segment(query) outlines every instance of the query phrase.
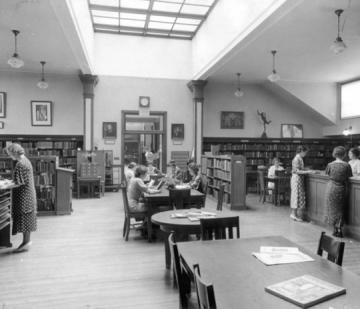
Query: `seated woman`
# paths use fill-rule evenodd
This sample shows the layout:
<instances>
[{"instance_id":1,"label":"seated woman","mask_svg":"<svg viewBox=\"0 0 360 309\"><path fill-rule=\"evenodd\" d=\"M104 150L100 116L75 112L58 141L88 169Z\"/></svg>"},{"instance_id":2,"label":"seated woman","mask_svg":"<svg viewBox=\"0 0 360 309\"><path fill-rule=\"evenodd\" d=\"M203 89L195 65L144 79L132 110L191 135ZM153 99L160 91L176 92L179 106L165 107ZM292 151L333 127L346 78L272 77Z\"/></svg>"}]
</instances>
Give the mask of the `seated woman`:
<instances>
[{"instance_id":1,"label":"seated woman","mask_svg":"<svg viewBox=\"0 0 360 309\"><path fill-rule=\"evenodd\" d=\"M131 178L135 177L134 176L134 172L137 165L135 162L131 162L125 167L125 171L124 171L126 183L128 185L130 182Z\"/></svg>"},{"instance_id":2,"label":"seated woman","mask_svg":"<svg viewBox=\"0 0 360 309\"><path fill-rule=\"evenodd\" d=\"M183 171L182 180L183 183L189 183L192 179L192 175L190 173L188 168L191 163L194 163L194 160L193 159L189 159L187 163L187 167L185 171Z\"/></svg>"},{"instance_id":3,"label":"seated woman","mask_svg":"<svg viewBox=\"0 0 360 309\"><path fill-rule=\"evenodd\" d=\"M355 147L350 149L348 155L350 160L348 163L350 164L352 171L353 176L360 176L360 161L359 156L360 158L360 152L359 148L355 148Z\"/></svg>"},{"instance_id":4,"label":"seated woman","mask_svg":"<svg viewBox=\"0 0 360 309\"><path fill-rule=\"evenodd\" d=\"M159 191L152 189L143 182L148 172L147 167L141 165L136 167L135 171L134 176L130 181L128 185L128 191L127 191L129 206L130 210L136 212L142 212L147 210L145 205L142 199L143 193L154 193Z\"/></svg>"},{"instance_id":5,"label":"seated woman","mask_svg":"<svg viewBox=\"0 0 360 309\"><path fill-rule=\"evenodd\" d=\"M273 165L269 168L268 173L268 177L271 178L275 177L276 175L276 171L284 171L284 169L280 164L280 159L277 157L276 156L273 160ZM274 182L269 181L268 184L268 189L274 189L275 185L274 186Z\"/></svg>"},{"instance_id":6,"label":"seated woman","mask_svg":"<svg viewBox=\"0 0 360 309\"><path fill-rule=\"evenodd\" d=\"M170 160L169 165L171 169L167 175L167 176L171 182L172 181L176 184L178 184L182 182L182 173L181 169L177 166L176 165L175 160Z\"/></svg>"},{"instance_id":7,"label":"seated woman","mask_svg":"<svg viewBox=\"0 0 360 309\"><path fill-rule=\"evenodd\" d=\"M196 163L193 162L188 165L188 170L189 172L192 177L191 181L189 183L190 187L199 191L200 192L205 193L205 184L203 183L203 179L201 175L199 167Z\"/></svg>"}]
</instances>

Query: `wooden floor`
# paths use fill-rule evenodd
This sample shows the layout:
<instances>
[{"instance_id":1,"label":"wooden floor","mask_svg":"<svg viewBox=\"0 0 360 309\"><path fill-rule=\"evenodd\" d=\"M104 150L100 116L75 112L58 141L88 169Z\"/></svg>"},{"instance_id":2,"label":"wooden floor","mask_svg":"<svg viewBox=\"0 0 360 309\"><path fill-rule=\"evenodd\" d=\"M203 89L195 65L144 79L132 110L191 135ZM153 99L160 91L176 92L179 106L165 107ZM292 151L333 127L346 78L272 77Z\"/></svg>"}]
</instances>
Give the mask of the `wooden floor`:
<instances>
[{"instance_id":1,"label":"wooden floor","mask_svg":"<svg viewBox=\"0 0 360 309\"><path fill-rule=\"evenodd\" d=\"M23 309L84 308L90 309L115 308L148 308L165 309L178 308L178 295L172 284L170 272L165 270L163 245L160 241L149 243L141 238L138 232L131 230L129 241L125 242L122 237L123 213L121 193L107 193L100 199L73 200L74 213L70 216L39 217L38 232L33 234L33 245L30 251L25 253L12 253L10 249L0 249L0 309L19 308ZM300 223L289 220L289 207L275 207L270 204L258 205L256 196L249 196L247 202L250 209L236 213L240 215L240 232L242 238L271 235L282 235L315 253L321 228L310 223ZM360 275L360 243L346 239L344 267ZM20 243L21 239L18 235L12 238L15 247ZM214 201L208 199L207 207L214 208Z\"/></svg>"}]
</instances>

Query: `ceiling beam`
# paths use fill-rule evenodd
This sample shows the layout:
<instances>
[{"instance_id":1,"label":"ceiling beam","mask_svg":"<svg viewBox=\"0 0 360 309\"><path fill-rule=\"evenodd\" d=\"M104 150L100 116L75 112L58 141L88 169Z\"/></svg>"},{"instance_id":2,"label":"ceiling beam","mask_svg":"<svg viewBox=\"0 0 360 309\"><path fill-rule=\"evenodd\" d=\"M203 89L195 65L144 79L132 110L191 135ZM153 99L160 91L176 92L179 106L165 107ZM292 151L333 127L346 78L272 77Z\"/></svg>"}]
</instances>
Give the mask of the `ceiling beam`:
<instances>
[{"instance_id":1,"label":"ceiling beam","mask_svg":"<svg viewBox=\"0 0 360 309\"><path fill-rule=\"evenodd\" d=\"M113 31L101 30L95 29L94 31L98 33L113 34L123 35L134 36L144 36L142 32L140 33L129 33L119 32L117 33ZM170 36L166 36L151 34L146 34L147 37L163 38L167 39L171 38L172 39L186 40L190 40L193 38L191 37L186 37Z\"/></svg>"},{"instance_id":2,"label":"ceiling beam","mask_svg":"<svg viewBox=\"0 0 360 309\"><path fill-rule=\"evenodd\" d=\"M143 34L144 32L144 36L145 35L148 29L148 27L150 19L150 14L147 14L146 17L144 29ZM150 0L149 7L149 11L151 12L153 8L154 0Z\"/></svg>"}]
</instances>

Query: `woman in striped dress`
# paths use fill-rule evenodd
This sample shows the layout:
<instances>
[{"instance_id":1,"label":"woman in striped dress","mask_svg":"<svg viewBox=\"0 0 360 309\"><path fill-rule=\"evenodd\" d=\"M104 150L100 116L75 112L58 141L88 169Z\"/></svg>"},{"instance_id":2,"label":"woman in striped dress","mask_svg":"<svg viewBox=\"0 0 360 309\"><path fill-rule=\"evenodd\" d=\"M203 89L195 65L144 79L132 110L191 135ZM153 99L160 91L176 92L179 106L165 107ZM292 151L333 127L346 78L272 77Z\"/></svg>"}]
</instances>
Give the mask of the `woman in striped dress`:
<instances>
[{"instance_id":1,"label":"woman in striped dress","mask_svg":"<svg viewBox=\"0 0 360 309\"><path fill-rule=\"evenodd\" d=\"M23 240L19 247L15 250L18 252L28 250L31 244L30 236L32 232L37 230L37 219L36 215L37 209L37 203L35 187L34 185L33 170L31 162L25 157L23 148L19 144L13 143L6 148L7 153L13 160L17 161L15 167L13 177L14 183L19 186L13 189L13 206L12 210L13 220L13 234L19 233L23 233Z\"/></svg>"},{"instance_id":2,"label":"woman in striped dress","mask_svg":"<svg viewBox=\"0 0 360 309\"><path fill-rule=\"evenodd\" d=\"M291 194L290 205L292 210L290 218L296 221L303 221L303 214L306 204L305 188L304 173L303 175L304 168L304 164L303 159L306 155L309 149L305 146L301 145L297 146L296 155L292 161L292 166L291 189Z\"/></svg>"}]
</instances>

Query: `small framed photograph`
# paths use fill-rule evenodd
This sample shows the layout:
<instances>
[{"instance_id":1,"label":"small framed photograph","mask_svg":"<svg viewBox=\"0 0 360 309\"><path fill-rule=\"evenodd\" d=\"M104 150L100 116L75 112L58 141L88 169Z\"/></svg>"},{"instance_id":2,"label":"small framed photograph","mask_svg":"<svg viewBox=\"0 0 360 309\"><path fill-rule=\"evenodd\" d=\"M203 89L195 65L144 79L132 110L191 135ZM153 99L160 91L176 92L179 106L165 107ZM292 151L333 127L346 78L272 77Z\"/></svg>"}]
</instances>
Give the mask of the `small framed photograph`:
<instances>
[{"instance_id":1,"label":"small framed photograph","mask_svg":"<svg viewBox=\"0 0 360 309\"><path fill-rule=\"evenodd\" d=\"M180 139L184 139L184 124L172 124L171 127L171 138L179 140Z\"/></svg>"},{"instance_id":2,"label":"small framed photograph","mask_svg":"<svg viewBox=\"0 0 360 309\"><path fill-rule=\"evenodd\" d=\"M116 139L117 137L117 123L115 122L103 122L103 138L106 139Z\"/></svg>"},{"instance_id":3,"label":"small framed photograph","mask_svg":"<svg viewBox=\"0 0 360 309\"><path fill-rule=\"evenodd\" d=\"M226 111L221 111L221 129L243 129L244 127L244 112Z\"/></svg>"},{"instance_id":4,"label":"small framed photograph","mask_svg":"<svg viewBox=\"0 0 360 309\"><path fill-rule=\"evenodd\" d=\"M31 101L31 125L34 126L52 126L52 118L53 114L52 107L52 102L50 101Z\"/></svg>"},{"instance_id":5,"label":"small framed photograph","mask_svg":"<svg viewBox=\"0 0 360 309\"><path fill-rule=\"evenodd\" d=\"M284 138L303 138L303 128L302 124L281 124L281 137Z\"/></svg>"},{"instance_id":6,"label":"small framed photograph","mask_svg":"<svg viewBox=\"0 0 360 309\"><path fill-rule=\"evenodd\" d=\"M6 116L6 93L4 92L0 92L0 118L5 118Z\"/></svg>"}]
</instances>

